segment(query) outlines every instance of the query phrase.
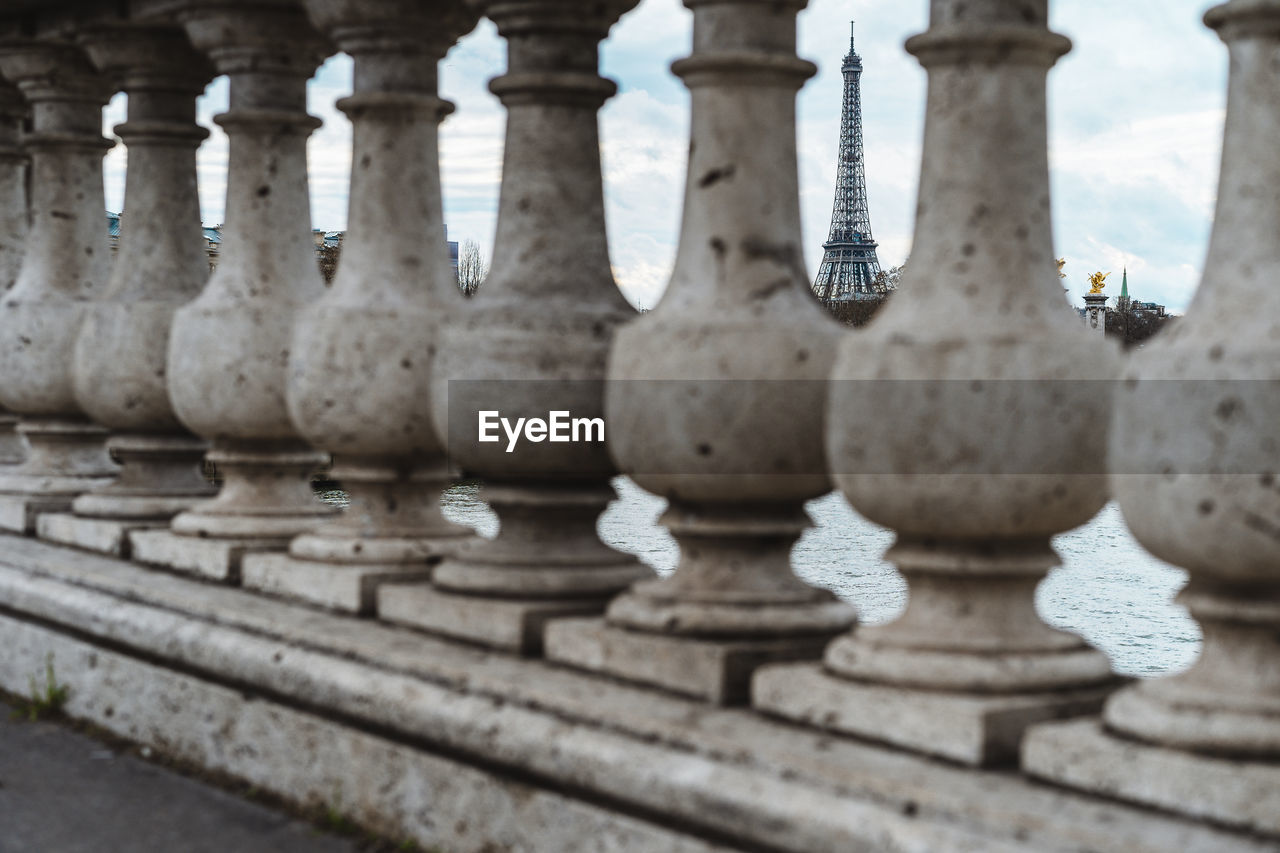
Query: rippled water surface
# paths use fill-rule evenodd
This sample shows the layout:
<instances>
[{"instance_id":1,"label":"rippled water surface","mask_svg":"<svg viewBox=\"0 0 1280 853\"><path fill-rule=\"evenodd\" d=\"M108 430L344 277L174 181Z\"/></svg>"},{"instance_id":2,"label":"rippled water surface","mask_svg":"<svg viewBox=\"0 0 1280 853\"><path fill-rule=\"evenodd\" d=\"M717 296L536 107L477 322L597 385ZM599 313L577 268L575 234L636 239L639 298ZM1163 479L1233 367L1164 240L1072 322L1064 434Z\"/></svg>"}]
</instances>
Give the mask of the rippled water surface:
<instances>
[{"instance_id":1,"label":"rippled water surface","mask_svg":"<svg viewBox=\"0 0 1280 853\"><path fill-rule=\"evenodd\" d=\"M1117 671L1132 675L1158 675L1187 667L1199 651L1200 633L1194 622L1172 599L1185 581L1185 573L1149 556L1128 533L1117 506L1108 505L1090 524L1054 539L1064 564L1052 572L1038 590L1037 603L1040 613L1050 624L1078 632L1110 656ZM893 538L891 533L857 516L839 494L832 494L807 504L815 525L799 540L792 555L798 574L811 583L829 588L857 607L864 623L885 622L895 617L905 605L906 584L881 557ZM678 557L676 542L656 521L666 502L645 492L623 477L614 481L620 497L599 520L601 538L618 549L633 553L664 575L674 570ZM445 493L444 512L451 520L475 527L482 535L494 536L499 522L481 499L481 487L461 484ZM329 493L325 498L340 502L342 493Z\"/></svg>"}]
</instances>

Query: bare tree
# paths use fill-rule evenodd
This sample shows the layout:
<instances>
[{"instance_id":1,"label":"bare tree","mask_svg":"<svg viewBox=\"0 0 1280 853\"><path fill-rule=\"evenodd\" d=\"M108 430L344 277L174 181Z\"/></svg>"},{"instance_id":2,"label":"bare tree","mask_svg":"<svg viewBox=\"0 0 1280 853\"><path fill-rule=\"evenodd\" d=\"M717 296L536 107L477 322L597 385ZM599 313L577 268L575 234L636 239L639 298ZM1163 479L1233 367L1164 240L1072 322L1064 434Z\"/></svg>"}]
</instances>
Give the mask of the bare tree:
<instances>
[{"instance_id":1,"label":"bare tree","mask_svg":"<svg viewBox=\"0 0 1280 853\"><path fill-rule=\"evenodd\" d=\"M838 321L850 326L859 327L866 325L886 303L891 296L897 289L906 268L905 264L879 271L871 283L870 293L862 294L858 299L832 300L823 304Z\"/></svg>"},{"instance_id":2,"label":"bare tree","mask_svg":"<svg viewBox=\"0 0 1280 853\"><path fill-rule=\"evenodd\" d=\"M475 293L487 277L488 268L483 260L478 243L473 240L469 239L464 241L460 249L458 261L458 283L465 296L471 297Z\"/></svg>"},{"instance_id":3,"label":"bare tree","mask_svg":"<svg viewBox=\"0 0 1280 853\"><path fill-rule=\"evenodd\" d=\"M1105 334L1119 339L1125 348L1140 346L1152 337L1161 332L1172 318L1164 313L1140 307L1134 304L1132 300L1120 298L1116 308L1107 308L1105 319Z\"/></svg>"},{"instance_id":4,"label":"bare tree","mask_svg":"<svg viewBox=\"0 0 1280 853\"><path fill-rule=\"evenodd\" d=\"M875 293L885 296L897 289L906 268L905 264L880 271L872 281L872 288Z\"/></svg>"},{"instance_id":5,"label":"bare tree","mask_svg":"<svg viewBox=\"0 0 1280 853\"><path fill-rule=\"evenodd\" d=\"M318 263L326 286L331 285L336 273L341 251L341 244L336 245L322 245L317 251Z\"/></svg>"}]
</instances>

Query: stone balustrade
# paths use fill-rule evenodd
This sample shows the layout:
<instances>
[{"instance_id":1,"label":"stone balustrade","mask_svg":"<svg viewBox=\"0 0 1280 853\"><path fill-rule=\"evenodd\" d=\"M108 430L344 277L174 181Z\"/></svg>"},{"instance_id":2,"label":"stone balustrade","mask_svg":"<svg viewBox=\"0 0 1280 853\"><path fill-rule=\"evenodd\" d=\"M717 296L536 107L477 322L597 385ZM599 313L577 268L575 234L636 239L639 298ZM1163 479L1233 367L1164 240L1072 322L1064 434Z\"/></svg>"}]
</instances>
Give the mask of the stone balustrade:
<instances>
[{"instance_id":1,"label":"stone balustrade","mask_svg":"<svg viewBox=\"0 0 1280 853\"><path fill-rule=\"evenodd\" d=\"M301 804L340 806L377 832L451 850L984 850L1247 851L1280 849L1280 159L1280 0L1231 0L1205 16L1231 54L1230 89L1218 207L1205 279L1184 321L1130 358L1064 313L1052 258L1045 82L1071 42L1049 30L1049 0L932 0L930 29L906 44L930 76L913 260L897 294L866 331L844 331L811 298L800 239L795 97L816 66L796 56L797 1L684 0L693 13L693 50L672 68L691 92L691 145L677 259L663 302L641 317L620 296L609 264L597 113L617 87L599 75L598 45L636 0L137 0L117 4L0 2L0 635L0 687L17 694L48 661L68 687L68 713ZM1191 574L1181 599L1205 633L1200 660L1184 674L1129 683L1086 641L1039 619L1034 590L1059 559L1049 539L1090 519L1113 497L1142 545ZM507 43L508 70L490 83L508 115L492 272L473 299L458 292L444 242L438 125L454 108L437 94L437 65L483 14ZM897 537L887 556L909 583L906 612L886 626L857 625L856 606L797 578L789 552L808 522L802 504L833 489ZM354 58L354 91L338 104L353 124L349 233L331 289L316 270L309 217L306 80L337 50ZM230 77L226 219L220 262L211 276L199 237L196 99L215 73ZM670 503L661 521L680 544L680 564L668 578L602 543L595 529L619 473ZM101 107L114 91L128 93L126 224L113 269L103 233ZM600 441L483 441L476 428L487 412L528 419L559 411L602 425ZM489 540L442 517L441 492L463 477L479 480L502 526ZM342 512L317 501L310 480L324 467L350 496Z\"/></svg>"}]
</instances>

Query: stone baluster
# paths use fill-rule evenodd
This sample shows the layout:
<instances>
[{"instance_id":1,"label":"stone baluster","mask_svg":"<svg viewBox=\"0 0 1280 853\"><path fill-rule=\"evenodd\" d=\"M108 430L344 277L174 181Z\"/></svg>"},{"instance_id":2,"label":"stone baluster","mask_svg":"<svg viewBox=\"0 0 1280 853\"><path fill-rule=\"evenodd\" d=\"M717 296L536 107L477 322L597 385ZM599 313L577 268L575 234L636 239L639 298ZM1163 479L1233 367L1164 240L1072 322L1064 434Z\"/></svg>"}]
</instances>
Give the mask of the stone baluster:
<instances>
[{"instance_id":1,"label":"stone baluster","mask_svg":"<svg viewBox=\"0 0 1280 853\"><path fill-rule=\"evenodd\" d=\"M485 495L502 523L496 540L475 540L444 559L434 571L434 586L387 584L379 590L379 613L389 619L505 649L533 653L541 647L541 625L554 615L599 612L609 597L649 571L633 558L607 547L598 539L595 520L614 495L608 481L615 471L602 442L524 442L510 454L506 442L479 443L477 425L480 411L495 411L508 418L547 418L552 410L587 419L602 417L605 358L614 330L634 314L617 289L611 273L604 222L597 112L616 87L597 75L597 45L620 14L634 5L634 0L609 0L589 7L565 0L517 0L483 4L508 42L508 71L490 84L507 109L506 145L492 268L485 283L443 331L432 384L437 432L457 466L486 480Z\"/></svg>"},{"instance_id":2,"label":"stone baluster","mask_svg":"<svg viewBox=\"0 0 1280 853\"><path fill-rule=\"evenodd\" d=\"M816 68L795 56L795 18L804 2L766 4L749 0L686 0L694 12L693 53L673 66L692 93L692 136L679 250L669 289L657 308L620 332L610 358L607 411L613 457L640 486L671 500L662 521L681 544L680 562L673 577L639 583L609 606L606 622L574 620L553 624L547 632L548 657L721 703L745 700L751 671L759 663L818 656L829 637L854 623L853 608L795 578L788 561L791 547L809 522L802 503L829 490L820 439L826 378L841 331L811 297L801 249L795 119L795 94Z\"/></svg>"},{"instance_id":3,"label":"stone baluster","mask_svg":"<svg viewBox=\"0 0 1280 853\"><path fill-rule=\"evenodd\" d=\"M174 517L171 531L140 531L130 536L137 559L225 579L236 579L245 549L284 549L290 539L333 513L313 495L309 479L327 457L305 445L288 416L285 391L293 324L301 309L324 294L310 227L306 140L320 122L306 114L306 83L328 49L297 2L282 0L187 0L177 11L192 41L230 81L230 110L216 119L228 134L230 145L223 249L218 267L197 299L175 312L168 355L168 389L179 421L214 444L207 456L225 478L218 496Z\"/></svg>"},{"instance_id":4,"label":"stone baluster","mask_svg":"<svg viewBox=\"0 0 1280 853\"><path fill-rule=\"evenodd\" d=\"M1280 171L1280 0L1235 0L1210 10L1205 19L1230 48L1230 80L1222 165L1214 226L1202 284L1184 318L1134 356L1118 394L1110 447L1114 491L1132 533L1156 556L1187 569L1191 578L1179 598L1203 630L1203 648L1197 661L1182 674L1139 682L1116 693L1106 704L1103 719L1041 725L1028 734L1024 768L1047 779L1273 835L1280 834L1280 446Z\"/></svg>"},{"instance_id":5,"label":"stone baluster","mask_svg":"<svg viewBox=\"0 0 1280 853\"><path fill-rule=\"evenodd\" d=\"M15 87L0 81L0 292L5 298L17 279L22 264L28 227L27 180L28 159L20 140L23 123L28 113L26 102ZM19 464L26 456L26 442L17 431L18 417L0 408L0 467Z\"/></svg>"},{"instance_id":6,"label":"stone baluster","mask_svg":"<svg viewBox=\"0 0 1280 853\"><path fill-rule=\"evenodd\" d=\"M337 104L353 122L353 158L349 226L336 279L321 300L304 311L295 329L287 397L296 427L313 445L336 455L332 474L348 492L350 504L340 517L294 539L287 554L256 554L245 559L242 583L345 610L372 612L376 583L390 576L429 579L429 562L472 530L447 522L440 513L440 494L450 480L443 447L431 427L430 351L450 306L462 302L445 247L436 126L453 107L437 97L437 63L476 19L460 1L424 3L413 0L315 0L307 3L316 25L355 60L355 92Z\"/></svg>"},{"instance_id":7,"label":"stone baluster","mask_svg":"<svg viewBox=\"0 0 1280 853\"><path fill-rule=\"evenodd\" d=\"M0 404L24 417L18 428L30 445L26 461L0 474L0 528L31 533L39 513L67 510L77 494L107 484L117 471L105 449L106 430L90 422L75 400L73 389L73 356L75 340L88 301L100 297L109 275L104 217L103 156L113 145L101 136L102 108L112 91L76 46L50 38L11 40L0 43L0 72L20 89L32 109L33 131L23 140L30 157L31 222L22 267L0 310Z\"/></svg>"},{"instance_id":8,"label":"stone baluster","mask_svg":"<svg viewBox=\"0 0 1280 853\"><path fill-rule=\"evenodd\" d=\"M205 442L192 436L177 421L168 396L166 361L174 310L197 296L209 277L203 246L194 152L208 133L195 123L195 101L212 75L212 68L190 45L181 29L172 25L118 24L91 26L79 37L93 63L128 93L128 120L115 130L128 147L126 198L117 258L103 298L91 305L76 345L74 387L77 401L94 419L116 431L107 445L123 466L117 482L78 497L73 504L74 514L48 514L39 519L40 536L108 553L123 554L128 529L168 525L169 518L215 492L204 476L202 466Z\"/></svg>"},{"instance_id":9,"label":"stone baluster","mask_svg":"<svg viewBox=\"0 0 1280 853\"><path fill-rule=\"evenodd\" d=\"M1035 611L1034 589L1058 560L1049 538L1088 521L1108 500L1104 464L1112 379L1119 370L1119 352L1064 315L1053 261L1047 152L1046 73L1071 45L1047 28L1048 0L932 0L930 30L906 43L930 75L913 261L896 295L865 333L844 340L833 372L826 438L832 474L856 511L898 533L887 555L909 582L907 611L889 625L860 627L827 648L824 673L814 666L762 672L754 687L756 705L767 711L975 765L1015 760L1022 731L1031 722L1094 711L1114 684L1107 659L1077 636L1045 626Z\"/></svg>"}]
</instances>

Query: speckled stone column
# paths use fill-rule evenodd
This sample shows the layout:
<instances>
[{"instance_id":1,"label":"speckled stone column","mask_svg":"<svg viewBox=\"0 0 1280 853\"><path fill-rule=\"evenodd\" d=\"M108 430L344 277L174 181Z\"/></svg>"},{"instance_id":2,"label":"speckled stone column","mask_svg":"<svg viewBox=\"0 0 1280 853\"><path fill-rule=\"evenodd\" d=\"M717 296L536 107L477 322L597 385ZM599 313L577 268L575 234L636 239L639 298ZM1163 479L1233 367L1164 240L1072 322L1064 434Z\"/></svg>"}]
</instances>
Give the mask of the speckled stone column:
<instances>
[{"instance_id":1,"label":"speckled stone column","mask_svg":"<svg viewBox=\"0 0 1280 853\"><path fill-rule=\"evenodd\" d=\"M1028 723L1096 710L1115 681L1106 658L1077 636L1044 625L1035 611L1035 587L1059 560L1049 538L1088 521L1108 500L1105 459L1112 381L1121 366L1116 348L1063 315L1061 289L1054 274L1047 154L1046 79L1048 70L1071 44L1047 29L1048 0L933 0L930 30L906 44L930 73L916 235L910 268L895 296L866 332L846 338L833 372L826 444L834 478L858 513L898 533L888 555L910 584L907 610L889 625L860 627L827 648L824 673L815 668L762 673L754 687L756 705L768 711L974 765L1015 761L1021 735Z\"/></svg>"},{"instance_id":2,"label":"speckled stone column","mask_svg":"<svg viewBox=\"0 0 1280 853\"><path fill-rule=\"evenodd\" d=\"M641 582L609 605L606 623L579 620L552 625L547 638L548 657L721 703L745 700L751 671L759 663L818 656L829 637L854 623L854 611L827 591L810 587L792 574L789 551L809 521L802 502L830 490L823 462L821 428L826 378L841 329L812 299L801 250L795 127L795 94L816 67L795 56L795 16L805 3L687 0L694 13L693 55L673 65L692 93L691 145L679 250L669 289L657 308L620 332L610 357L607 409L613 457L640 486L671 500L662 521L681 544L680 563L672 577Z\"/></svg>"},{"instance_id":3,"label":"speckled stone column","mask_svg":"<svg viewBox=\"0 0 1280 853\"><path fill-rule=\"evenodd\" d=\"M104 298L91 305L76 344L74 388L78 404L96 420L115 431L107 446L123 464L120 478L109 486L80 496L72 505L76 516L46 515L39 521L40 536L92 549L122 554L128 528L167 523L172 516L215 492L201 470L205 442L192 436L175 418L167 389L167 354L174 310L197 296L209 277L200 231L200 213L196 182L195 151L208 132L195 124L195 102L213 72L179 27L138 24L93 27L79 37L94 64L128 94L128 121L115 129L128 147L126 198L117 258Z\"/></svg>"},{"instance_id":4,"label":"speckled stone column","mask_svg":"<svg viewBox=\"0 0 1280 853\"><path fill-rule=\"evenodd\" d=\"M1110 448L1114 491L1134 536L1157 557L1187 569L1191 580L1179 597L1203 630L1204 644L1198 661L1181 675L1139 681L1108 700L1102 720L1040 727L1030 734L1023 764L1034 774L1056 781L1270 834L1280 834L1280 444L1280 152L1280 1L1236 0L1208 11L1206 21L1230 47L1230 82L1222 169L1213 234L1202 284L1184 318L1134 355L1118 398Z\"/></svg>"},{"instance_id":5,"label":"speckled stone column","mask_svg":"<svg viewBox=\"0 0 1280 853\"><path fill-rule=\"evenodd\" d=\"M293 540L288 553L246 557L243 584L344 610L372 612L376 584L389 577L429 579L430 563L473 531L446 521L440 513L440 494L450 480L442 446L431 425L431 350L450 307L462 302L445 245L436 126L453 107L436 96L437 62L477 19L460 3L405 0L311 0L312 21L354 59L355 93L337 104L353 122L353 169L348 230L335 280L321 300L301 313L291 349L288 400L297 430L317 447L335 454L334 472L351 499L341 516Z\"/></svg>"},{"instance_id":6,"label":"speckled stone column","mask_svg":"<svg viewBox=\"0 0 1280 853\"><path fill-rule=\"evenodd\" d=\"M24 256L29 214L26 189L28 158L20 143L22 124L28 112L26 103L16 88L0 80L0 294L6 295L17 279ZM0 407L0 471L4 466L20 464L26 456L26 442L17 431L18 417Z\"/></svg>"},{"instance_id":7,"label":"speckled stone column","mask_svg":"<svg viewBox=\"0 0 1280 853\"><path fill-rule=\"evenodd\" d=\"M19 429L30 445L27 460L0 475L0 528L32 532L39 513L67 509L76 494L107 484L117 470L105 451L106 430L90 422L73 397L73 348L87 302L100 297L109 274L105 233L102 157L113 145L101 136L101 109L112 92L78 48L62 42L25 40L0 43L0 73L17 85L33 109L33 131L23 142L31 158L31 224L21 271L0 308L0 404L24 417Z\"/></svg>"},{"instance_id":8,"label":"speckled stone column","mask_svg":"<svg viewBox=\"0 0 1280 853\"><path fill-rule=\"evenodd\" d=\"M231 81L230 111L216 118L230 138L225 231L219 265L199 297L175 313L168 356L170 396L179 421L214 444L207 458L216 464L225 481L217 497L175 517L171 534L148 531L131 536L137 558L224 578L235 578L245 548L284 548L290 539L333 513L312 494L309 478L327 458L304 443L289 418L284 391L294 323L301 309L324 294L310 228L306 141L319 122L306 114L306 82L328 49L296 1L190 0L178 12L191 39Z\"/></svg>"},{"instance_id":9,"label":"speckled stone column","mask_svg":"<svg viewBox=\"0 0 1280 853\"><path fill-rule=\"evenodd\" d=\"M466 474L486 479L485 496L502 521L496 540L475 540L444 559L434 572L434 588L388 584L380 589L379 612L386 618L497 647L531 653L541 648L541 626L551 616L600 611L610 596L649 571L633 558L603 545L596 532L596 518L614 495L608 481L615 471L602 443L525 442L508 454L503 443L477 442L478 412L492 409L507 417L545 417L554 409L589 418L602 416L605 355L615 329L635 314L618 292L610 269L604 223L597 112L616 87L597 74L597 44L633 0L607 0L589 7L566 0L515 0L482 4L508 42L508 71L490 84L508 111L503 173L492 267L485 284L445 328L436 358L433 383L434 423L453 460Z\"/></svg>"}]
</instances>

